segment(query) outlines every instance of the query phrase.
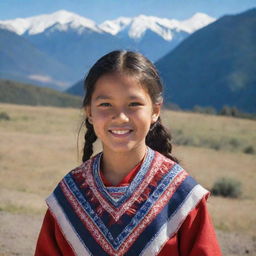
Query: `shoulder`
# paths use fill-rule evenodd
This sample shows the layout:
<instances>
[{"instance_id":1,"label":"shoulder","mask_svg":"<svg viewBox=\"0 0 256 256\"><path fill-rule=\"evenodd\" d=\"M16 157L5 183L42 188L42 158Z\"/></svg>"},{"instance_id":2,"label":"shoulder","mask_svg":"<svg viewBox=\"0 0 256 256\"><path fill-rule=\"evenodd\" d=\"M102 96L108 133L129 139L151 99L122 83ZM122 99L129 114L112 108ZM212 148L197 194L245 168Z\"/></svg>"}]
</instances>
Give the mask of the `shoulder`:
<instances>
[{"instance_id":1,"label":"shoulder","mask_svg":"<svg viewBox=\"0 0 256 256\"><path fill-rule=\"evenodd\" d=\"M87 160L78 166L69 171L63 178L59 180L55 187L48 197L47 196L46 202L48 202L50 197L53 195L55 195L59 194L59 191L66 191L67 186L68 187L73 187L75 186L82 187L85 181L89 179L92 175L93 165L100 161L95 161L96 159L100 157L100 153Z\"/></svg>"},{"instance_id":2,"label":"shoulder","mask_svg":"<svg viewBox=\"0 0 256 256\"><path fill-rule=\"evenodd\" d=\"M183 166L176 162L168 158L160 153L156 151L154 151L156 161L158 161L160 171L163 167L168 166L168 170L165 175L169 175L173 180L173 184L176 183L176 191L181 197L181 194L187 195L187 198L191 198L192 201L196 200L197 204L198 203L200 199L207 195L208 197L209 193L210 192L206 189L200 184L190 175L188 171L183 168Z\"/></svg>"},{"instance_id":3,"label":"shoulder","mask_svg":"<svg viewBox=\"0 0 256 256\"><path fill-rule=\"evenodd\" d=\"M92 170L93 166L97 161L94 161L100 158L101 153L99 153L88 160L84 162L80 165L76 167L70 171L65 175L61 181L61 182L66 179L72 177L79 180L81 178L86 178L87 173Z\"/></svg>"}]
</instances>

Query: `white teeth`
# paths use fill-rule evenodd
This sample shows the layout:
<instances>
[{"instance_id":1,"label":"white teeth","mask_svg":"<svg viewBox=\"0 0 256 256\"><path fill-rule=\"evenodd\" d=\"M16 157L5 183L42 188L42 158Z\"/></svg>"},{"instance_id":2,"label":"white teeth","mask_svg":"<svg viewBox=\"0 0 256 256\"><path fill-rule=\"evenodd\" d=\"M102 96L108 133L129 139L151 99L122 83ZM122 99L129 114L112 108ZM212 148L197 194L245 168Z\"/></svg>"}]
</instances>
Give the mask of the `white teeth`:
<instances>
[{"instance_id":1,"label":"white teeth","mask_svg":"<svg viewBox=\"0 0 256 256\"><path fill-rule=\"evenodd\" d=\"M117 134L121 134L119 135L129 133L130 130L111 130L112 133Z\"/></svg>"}]
</instances>

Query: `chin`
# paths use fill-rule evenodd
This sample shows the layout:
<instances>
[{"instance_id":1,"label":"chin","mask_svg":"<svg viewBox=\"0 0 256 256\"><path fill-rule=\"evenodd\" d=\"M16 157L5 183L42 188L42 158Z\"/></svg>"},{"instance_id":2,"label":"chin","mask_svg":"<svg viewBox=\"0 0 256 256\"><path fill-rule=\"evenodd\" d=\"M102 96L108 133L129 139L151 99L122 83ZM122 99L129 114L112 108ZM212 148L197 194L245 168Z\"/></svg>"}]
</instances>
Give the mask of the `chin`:
<instances>
[{"instance_id":1,"label":"chin","mask_svg":"<svg viewBox=\"0 0 256 256\"><path fill-rule=\"evenodd\" d=\"M107 150L111 151L115 153L127 153L140 148L147 145L143 144L143 145L134 144L126 143L127 144L115 143L117 144L113 144L110 146L102 147L105 148Z\"/></svg>"}]
</instances>

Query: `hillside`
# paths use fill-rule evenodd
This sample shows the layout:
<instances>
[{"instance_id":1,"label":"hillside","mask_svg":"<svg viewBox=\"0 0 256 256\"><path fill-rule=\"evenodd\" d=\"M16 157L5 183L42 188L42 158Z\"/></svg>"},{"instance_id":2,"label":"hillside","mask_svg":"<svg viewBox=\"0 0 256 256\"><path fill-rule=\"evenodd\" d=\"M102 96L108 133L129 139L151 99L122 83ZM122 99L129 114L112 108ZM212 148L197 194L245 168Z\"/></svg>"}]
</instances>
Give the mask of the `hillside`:
<instances>
[{"instance_id":1,"label":"hillside","mask_svg":"<svg viewBox=\"0 0 256 256\"><path fill-rule=\"evenodd\" d=\"M27 105L36 105L49 106L70 107L81 107L81 98L53 90L54 89L40 87L8 80L0 80L0 103L9 103Z\"/></svg>"},{"instance_id":2,"label":"hillside","mask_svg":"<svg viewBox=\"0 0 256 256\"><path fill-rule=\"evenodd\" d=\"M165 94L167 102L173 102L186 109L192 109L195 105L206 106L212 106L219 110L225 105L235 106L239 109L245 112L256 112L256 64L256 8L238 15L233 15L225 16L213 23L197 31L185 40L176 48L156 63L166 87Z\"/></svg>"},{"instance_id":3,"label":"hillside","mask_svg":"<svg viewBox=\"0 0 256 256\"><path fill-rule=\"evenodd\" d=\"M196 30L216 20L203 13L197 13L188 19L184 20L169 19L150 16L140 15L132 18L126 17L122 17L112 20L107 20L101 24L97 24L92 20L86 18L75 13L63 10L60 10L53 13L40 15L24 18L19 18L11 20L0 20L0 55L1 59L0 72L0 78L15 80L41 85L45 85L49 87L56 85L55 89L63 90L72 84L83 77L93 63L99 58L110 51L118 49L129 49L140 51L153 61L158 59L166 54L190 34ZM57 87L62 84L62 88Z\"/></svg>"},{"instance_id":4,"label":"hillside","mask_svg":"<svg viewBox=\"0 0 256 256\"><path fill-rule=\"evenodd\" d=\"M66 92L70 94L80 96L84 94L83 80L81 80L79 81L72 86L67 89Z\"/></svg>"},{"instance_id":5,"label":"hillside","mask_svg":"<svg viewBox=\"0 0 256 256\"><path fill-rule=\"evenodd\" d=\"M0 78L9 79L14 79L25 82L33 83L38 83L38 84L61 90L63 88L67 87L69 83L73 82L75 77L69 69L63 64L54 59L44 52L41 51L25 38L7 30L0 28Z\"/></svg>"}]
</instances>

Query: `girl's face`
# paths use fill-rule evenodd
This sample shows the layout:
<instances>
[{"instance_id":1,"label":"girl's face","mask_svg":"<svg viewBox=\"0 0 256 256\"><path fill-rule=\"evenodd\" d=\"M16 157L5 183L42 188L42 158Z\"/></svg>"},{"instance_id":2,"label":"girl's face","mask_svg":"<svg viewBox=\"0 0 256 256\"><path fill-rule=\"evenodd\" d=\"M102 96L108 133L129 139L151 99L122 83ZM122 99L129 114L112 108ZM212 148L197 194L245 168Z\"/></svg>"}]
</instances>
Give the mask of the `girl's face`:
<instances>
[{"instance_id":1,"label":"girl's face","mask_svg":"<svg viewBox=\"0 0 256 256\"><path fill-rule=\"evenodd\" d=\"M86 107L86 114L94 128L96 134L101 141L103 146L103 151L107 150L114 153L121 152L123 153L138 149L141 150L145 150L145 139L152 123L156 122L160 112L160 104L153 104L149 95L145 89L139 84L135 77L119 74L107 74L99 78L95 85L95 86L90 105Z\"/></svg>"}]
</instances>

